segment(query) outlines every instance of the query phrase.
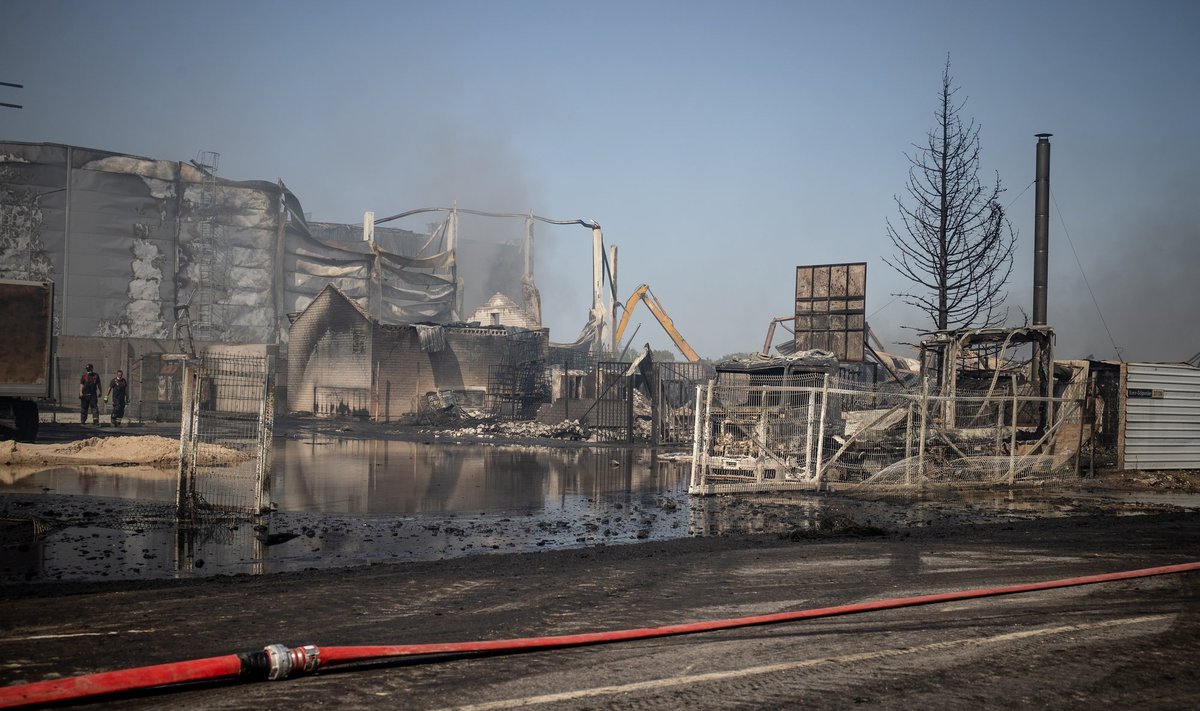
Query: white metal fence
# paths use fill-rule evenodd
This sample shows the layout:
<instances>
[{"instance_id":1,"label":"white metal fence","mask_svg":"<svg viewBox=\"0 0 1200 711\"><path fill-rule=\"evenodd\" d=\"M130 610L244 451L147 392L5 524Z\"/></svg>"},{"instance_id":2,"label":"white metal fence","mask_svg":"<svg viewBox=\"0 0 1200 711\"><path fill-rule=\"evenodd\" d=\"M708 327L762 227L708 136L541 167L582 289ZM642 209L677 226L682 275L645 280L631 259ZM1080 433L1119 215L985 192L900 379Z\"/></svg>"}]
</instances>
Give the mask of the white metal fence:
<instances>
[{"instance_id":1,"label":"white metal fence","mask_svg":"<svg viewBox=\"0 0 1200 711\"><path fill-rule=\"evenodd\" d=\"M186 361L182 387L182 414L177 509L181 518L210 514L253 514L269 509L271 439L273 430L275 365L273 357L216 355L207 354L198 359Z\"/></svg>"},{"instance_id":2,"label":"white metal fence","mask_svg":"<svg viewBox=\"0 0 1200 711\"><path fill-rule=\"evenodd\" d=\"M940 396L927 381L918 389L901 390L887 385L857 383L818 373L795 376L744 376L697 388L692 470L689 491L694 494L771 490L839 488L850 486L883 486L906 487L942 484L1012 484L1052 480L1076 473L1085 428L1081 427L1086 381L1070 382L1057 398L1036 397L1029 386L996 377L985 390L973 392L959 389L953 398Z\"/></svg>"}]
</instances>

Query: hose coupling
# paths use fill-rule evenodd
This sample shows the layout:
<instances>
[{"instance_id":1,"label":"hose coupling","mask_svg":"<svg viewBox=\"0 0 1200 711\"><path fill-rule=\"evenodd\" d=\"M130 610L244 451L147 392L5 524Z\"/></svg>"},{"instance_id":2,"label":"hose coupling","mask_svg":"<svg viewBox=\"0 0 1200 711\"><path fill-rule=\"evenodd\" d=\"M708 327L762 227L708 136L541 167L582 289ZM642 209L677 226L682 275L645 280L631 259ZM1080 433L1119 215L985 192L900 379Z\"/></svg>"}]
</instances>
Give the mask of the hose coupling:
<instances>
[{"instance_id":1,"label":"hose coupling","mask_svg":"<svg viewBox=\"0 0 1200 711\"><path fill-rule=\"evenodd\" d=\"M269 662L267 680L278 680L287 678L294 673L299 674L306 674L315 671L319 664L319 649L314 645L306 645L301 647L289 648L281 643L265 646L264 651Z\"/></svg>"}]
</instances>

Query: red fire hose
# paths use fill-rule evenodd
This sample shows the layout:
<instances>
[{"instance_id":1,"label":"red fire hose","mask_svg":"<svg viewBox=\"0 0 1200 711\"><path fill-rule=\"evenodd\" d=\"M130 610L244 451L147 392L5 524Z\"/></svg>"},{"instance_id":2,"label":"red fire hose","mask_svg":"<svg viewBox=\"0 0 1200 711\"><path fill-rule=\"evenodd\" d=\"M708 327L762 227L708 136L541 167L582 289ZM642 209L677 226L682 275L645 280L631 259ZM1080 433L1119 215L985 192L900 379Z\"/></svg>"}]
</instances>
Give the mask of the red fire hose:
<instances>
[{"instance_id":1,"label":"red fire hose","mask_svg":"<svg viewBox=\"0 0 1200 711\"><path fill-rule=\"evenodd\" d=\"M0 688L0 708L74 700L182 683L226 679L281 679L337 665L392 658L460 653L513 652L570 647L705 632L1013 594L1171 574L1200 571L1200 562L1173 565L1000 587L976 589L867 602L839 606L659 627L521 639L405 645L318 647L312 645L290 648L277 643L259 651L121 670Z\"/></svg>"}]
</instances>

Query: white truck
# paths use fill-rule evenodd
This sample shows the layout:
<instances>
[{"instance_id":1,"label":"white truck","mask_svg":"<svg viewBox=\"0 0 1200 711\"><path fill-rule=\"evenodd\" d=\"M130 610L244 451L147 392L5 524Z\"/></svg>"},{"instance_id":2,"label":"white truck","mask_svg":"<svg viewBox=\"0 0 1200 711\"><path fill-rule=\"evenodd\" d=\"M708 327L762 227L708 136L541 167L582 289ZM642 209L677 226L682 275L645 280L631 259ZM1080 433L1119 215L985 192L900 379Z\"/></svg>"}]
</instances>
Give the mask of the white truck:
<instances>
[{"instance_id":1,"label":"white truck","mask_svg":"<svg viewBox=\"0 0 1200 711\"><path fill-rule=\"evenodd\" d=\"M54 283L50 282L0 280L0 439L15 435L16 440L32 442L36 440L39 427L38 400L50 398L52 393Z\"/></svg>"}]
</instances>

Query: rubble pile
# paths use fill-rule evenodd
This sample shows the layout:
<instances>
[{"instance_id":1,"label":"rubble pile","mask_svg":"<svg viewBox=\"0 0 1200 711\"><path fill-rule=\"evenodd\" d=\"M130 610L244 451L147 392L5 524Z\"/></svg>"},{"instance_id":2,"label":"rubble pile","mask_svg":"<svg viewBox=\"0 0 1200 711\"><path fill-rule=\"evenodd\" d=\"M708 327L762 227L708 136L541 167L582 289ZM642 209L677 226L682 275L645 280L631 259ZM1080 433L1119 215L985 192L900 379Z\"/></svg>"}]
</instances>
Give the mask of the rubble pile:
<instances>
[{"instance_id":1,"label":"rubble pile","mask_svg":"<svg viewBox=\"0 0 1200 711\"><path fill-rule=\"evenodd\" d=\"M498 437L527 438L547 438L565 440L580 441L588 438L588 434L578 420L565 420L556 424L546 424L533 421L495 421L481 423L477 425L455 429L437 431L440 436L489 438Z\"/></svg>"}]
</instances>

